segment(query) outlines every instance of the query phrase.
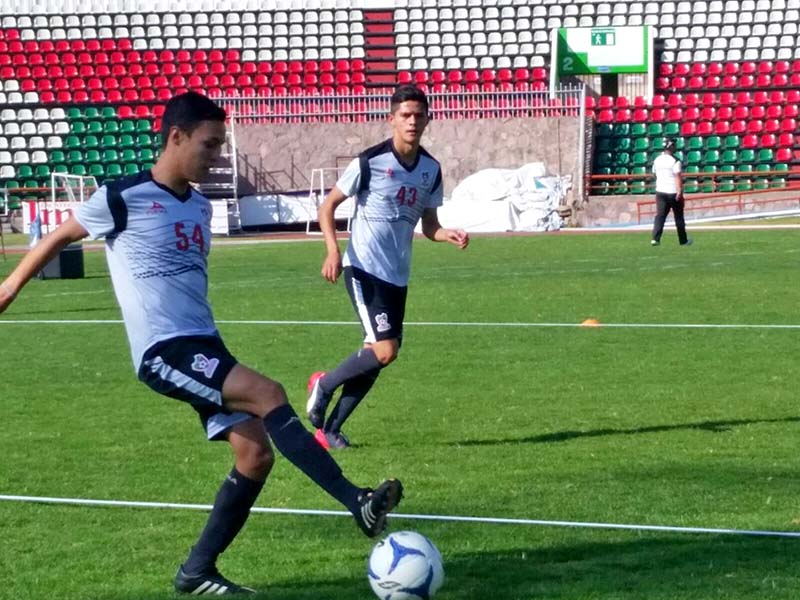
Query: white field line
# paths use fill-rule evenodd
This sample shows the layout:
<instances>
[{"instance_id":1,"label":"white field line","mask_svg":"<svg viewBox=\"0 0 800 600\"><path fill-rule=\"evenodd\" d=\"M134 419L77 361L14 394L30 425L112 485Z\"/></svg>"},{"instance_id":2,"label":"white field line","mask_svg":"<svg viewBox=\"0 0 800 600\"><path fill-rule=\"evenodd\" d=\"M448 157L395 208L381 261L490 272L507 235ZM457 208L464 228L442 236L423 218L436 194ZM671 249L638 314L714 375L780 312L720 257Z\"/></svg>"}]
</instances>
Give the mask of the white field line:
<instances>
[{"instance_id":1,"label":"white field line","mask_svg":"<svg viewBox=\"0 0 800 600\"><path fill-rule=\"evenodd\" d=\"M725 323L601 323L593 325L584 325L580 323L554 322L446 322L430 321L428 322L405 322L403 326L434 327L536 328L629 328L662 329L774 329L796 330L800 328L800 324L747 324ZM299 326L359 326L359 322L353 321L293 320L232 320L218 319L216 324L241 325ZM99 324L122 324L123 320L115 319L68 319L64 320L44 319L39 320L25 319L1 319L0 325L76 325Z\"/></svg>"},{"instance_id":2,"label":"white field line","mask_svg":"<svg viewBox=\"0 0 800 600\"><path fill-rule=\"evenodd\" d=\"M451 515L406 514L393 513L388 516L393 520L421 520L451 522L465 522L487 524L527 525L584 528L687 533L721 534L745 536L754 536L800 538L800 532L765 530L745 530L741 529L680 526L591 522L491 517L478 517ZM173 503L46 497L9 495L0 495L0 501L6 501L100 507L153 508L163 509L211 511L212 505ZM326 510L253 507L250 512L257 513L325 516L351 516L349 512Z\"/></svg>"}]
</instances>

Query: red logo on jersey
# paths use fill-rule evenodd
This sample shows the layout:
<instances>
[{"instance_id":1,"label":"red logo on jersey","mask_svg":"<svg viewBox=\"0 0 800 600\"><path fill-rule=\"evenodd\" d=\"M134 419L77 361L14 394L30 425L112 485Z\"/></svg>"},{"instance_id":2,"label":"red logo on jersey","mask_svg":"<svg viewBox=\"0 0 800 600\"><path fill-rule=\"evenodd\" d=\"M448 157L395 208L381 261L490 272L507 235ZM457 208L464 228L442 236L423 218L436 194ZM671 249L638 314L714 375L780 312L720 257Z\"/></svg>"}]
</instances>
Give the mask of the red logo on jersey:
<instances>
[{"instance_id":1,"label":"red logo on jersey","mask_svg":"<svg viewBox=\"0 0 800 600\"><path fill-rule=\"evenodd\" d=\"M391 168L387 168L386 172L386 176L390 178L393 178L394 174L394 172Z\"/></svg>"},{"instance_id":2,"label":"red logo on jersey","mask_svg":"<svg viewBox=\"0 0 800 600\"><path fill-rule=\"evenodd\" d=\"M153 200L151 208L147 210L147 214L163 214L167 212L166 208L158 202L154 201Z\"/></svg>"}]
</instances>

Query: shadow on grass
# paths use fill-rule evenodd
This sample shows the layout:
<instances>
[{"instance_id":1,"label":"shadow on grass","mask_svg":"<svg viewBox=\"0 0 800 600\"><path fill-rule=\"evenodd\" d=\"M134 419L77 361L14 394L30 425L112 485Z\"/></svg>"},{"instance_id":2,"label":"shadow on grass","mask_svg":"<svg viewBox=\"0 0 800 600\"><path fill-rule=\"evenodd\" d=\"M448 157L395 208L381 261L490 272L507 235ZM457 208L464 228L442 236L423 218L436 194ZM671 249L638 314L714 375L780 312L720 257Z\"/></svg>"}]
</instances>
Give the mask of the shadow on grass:
<instances>
[{"instance_id":1,"label":"shadow on grass","mask_svg":"<svg viewBox=\"0 0 800 600\"><path fill-rule=\"evenodd\" d=\"M745 419L706 421L695 423L651 426L634 428L622 429L609 428L583 431L564 431L525 437L498 439L476 440L468 440L448 442L450 446L482 446L529 443L534 444L570 441L574 439L600 437L615 435L627 435L655 433L679 430L701 430L713 433L724 433L737 426L770 423L800 423L800 417L785 417L772 419Z\"/></svg>"},{"instance_id":2,"label":"shadow on grass","mask_svg":"<svg viewBox=\"0 0 800 600\"><path fill-rule=\"evenodd\" d=\"M446 583L436 600L528 600L532 598L631 598L699 600L719 599L791 598L800 581L795 566L800 558L800 545L797 541L768 538L721 536L662 536L648 538L641 536L633 540L559 545L551 548L519 548L505 552L475 552L445 556ZM251 598L277 600L366 600L372 597L365 577L321 581L307 580L269 585L267 581L253 581L254 585L265 591ZM171 600L182 597L168 592L156 593L129 590L112 595L99 596L97 600Z\"/></svg>"}]
</instances>

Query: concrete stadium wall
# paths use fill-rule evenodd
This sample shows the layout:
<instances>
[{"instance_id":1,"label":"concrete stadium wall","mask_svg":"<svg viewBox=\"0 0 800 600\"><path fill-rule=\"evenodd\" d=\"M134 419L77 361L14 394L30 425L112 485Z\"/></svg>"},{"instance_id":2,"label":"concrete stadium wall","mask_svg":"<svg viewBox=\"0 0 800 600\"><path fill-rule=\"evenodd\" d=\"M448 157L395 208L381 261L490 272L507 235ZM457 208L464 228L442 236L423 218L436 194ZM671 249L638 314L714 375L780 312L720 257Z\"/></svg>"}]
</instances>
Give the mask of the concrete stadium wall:
<instances>
[{"instance_id":1,"label":"concrete stadium wall","mask_svg":"<svg viewBox=\"0 0 800 600\"><path fill-rule=\"evenodd\" d=\"M573 187L577 180L579 121L576 117L525 119L448 120L430 122L422 145L442 163L446 196L465 177L485 168L517 168L529 162L543 161L551 174L573 175ZM367 123L345 123L237 125L236 135L240 174L240 195L309 190L312 168L344 166L359 152L389 137L390 128L387 122ZM325 182L327 188L335 182L332 177Z\"/></svg>"}]
</instances>

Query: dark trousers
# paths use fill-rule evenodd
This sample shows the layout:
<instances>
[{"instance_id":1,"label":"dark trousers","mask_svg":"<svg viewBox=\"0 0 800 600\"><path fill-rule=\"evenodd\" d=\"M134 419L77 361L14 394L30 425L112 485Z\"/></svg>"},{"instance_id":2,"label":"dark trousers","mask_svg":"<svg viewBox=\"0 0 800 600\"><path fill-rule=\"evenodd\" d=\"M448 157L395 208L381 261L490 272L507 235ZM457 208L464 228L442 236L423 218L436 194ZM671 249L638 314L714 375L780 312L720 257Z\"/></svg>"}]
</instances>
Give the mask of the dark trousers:
<instances>
[{"instance_id":1,"label":"dark trousers","mask_svg":"<svg viewBox=\"0 0 800 600\"><path fill-rule=\"evenodd\" d=\"M659 242L661 238L665 222L670 210L672 210L680 244L686 244L687 238L684 216L684 205L683 200L677 200L677 194L669 194L656 192L657 215L654 222L652 234L652 239Z\"/></svg>"}]
</instances>

